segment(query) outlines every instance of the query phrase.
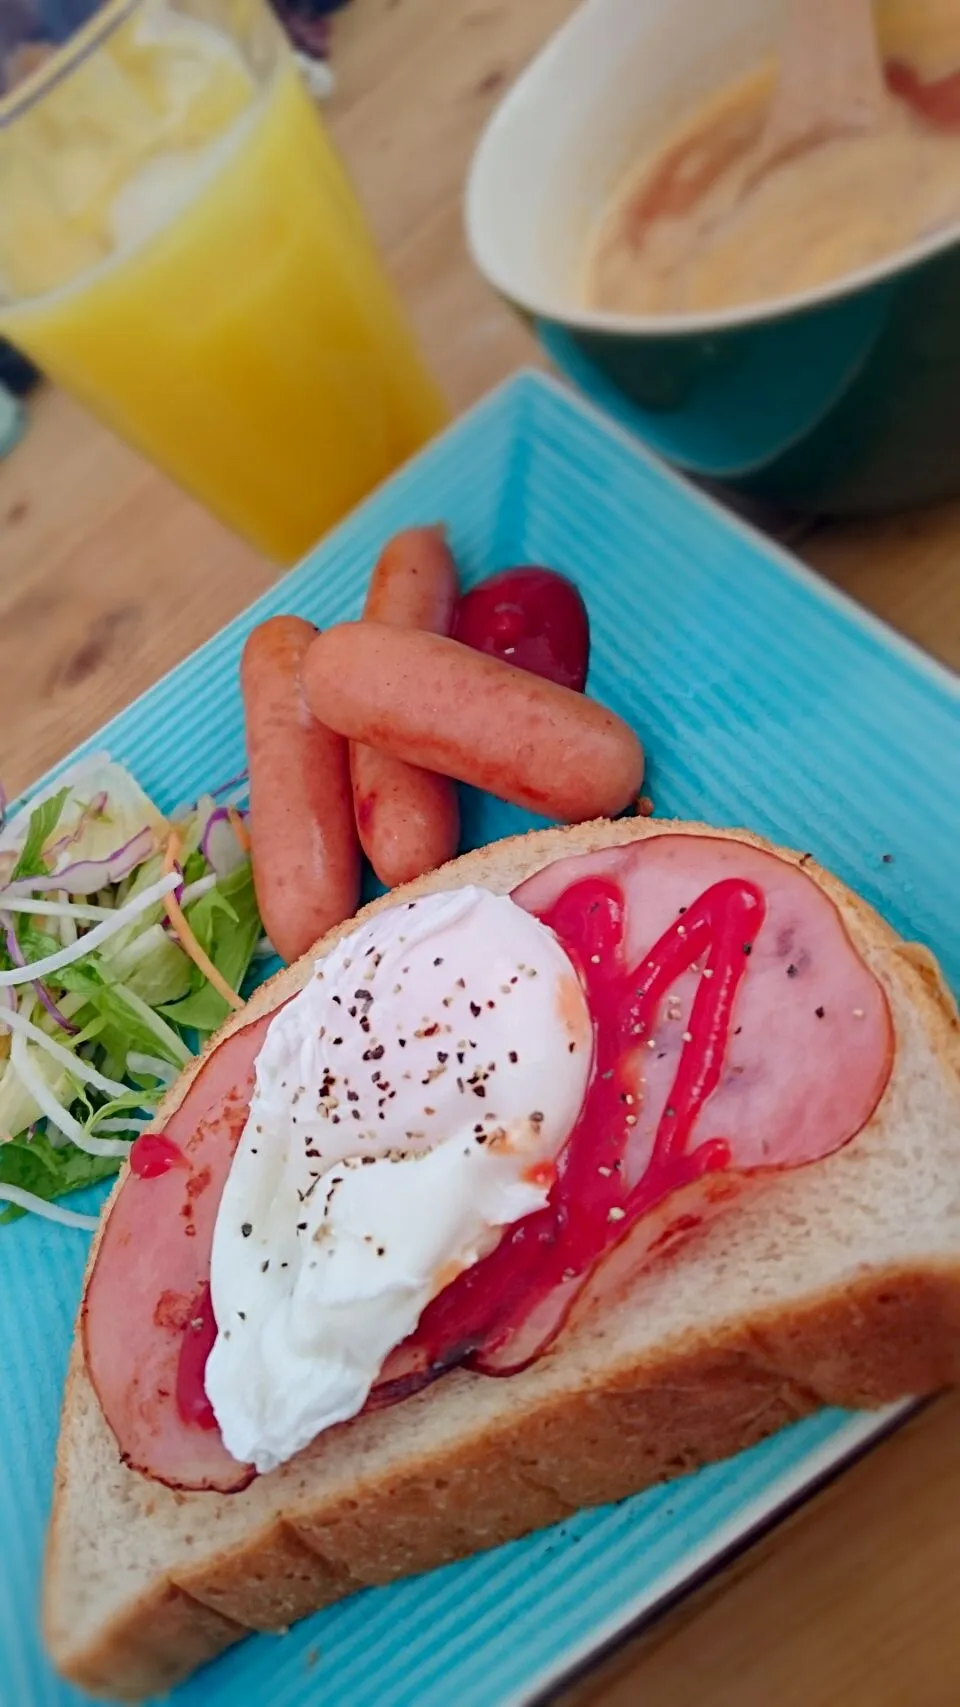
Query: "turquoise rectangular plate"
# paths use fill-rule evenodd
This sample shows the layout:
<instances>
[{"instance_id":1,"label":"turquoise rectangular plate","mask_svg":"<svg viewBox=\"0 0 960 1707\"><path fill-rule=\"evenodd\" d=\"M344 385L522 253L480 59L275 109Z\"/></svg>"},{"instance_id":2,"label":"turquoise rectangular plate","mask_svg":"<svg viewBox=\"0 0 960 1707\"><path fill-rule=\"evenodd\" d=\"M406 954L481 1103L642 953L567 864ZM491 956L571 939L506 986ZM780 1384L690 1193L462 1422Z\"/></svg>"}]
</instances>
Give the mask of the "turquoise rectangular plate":
<instances>
[{"instance_id":1,"label":"turquoise rectangular plate","mask_svg":"<svg viewBox=\"0 0 960 1707\"><path fill-rule=\"evenodd\" d=\"M754 828L776 841L807 849L863 893L900 931L935 947L955 987L960 981L956 886L960 809L960 696L954 679L789 557L703 497L553 382L525 373L494 393L363 505L296 570L82 748L108 747L167 809L243 768L243 744L237 668L242 642L253 624L278 611L299 612L322 625L359 615L368 576L382 542L403 526L444 518L467 585L500 567L523 561L550 564L578 581L589 607L593 640L590 688L642 733L650 760L646 786L660 814ZM340 1707L511 1707L534 1701L737 1549L899 1419L904 1408L864 1417L824 1411L733 1460L455 1566L351 1598L278 1637L254 1637L177 1691L175 1707L305 1707L321 1696ZM39 1643L37 1605L61 1391L84 1262L86 1237L29 1218L0 1231L0 1695L4 1707L74 1707L83 1697L53 1676ZM531 826L529 817L487 797L467 799L466 841L476 845Z\"/></svg>"}]
</instances>

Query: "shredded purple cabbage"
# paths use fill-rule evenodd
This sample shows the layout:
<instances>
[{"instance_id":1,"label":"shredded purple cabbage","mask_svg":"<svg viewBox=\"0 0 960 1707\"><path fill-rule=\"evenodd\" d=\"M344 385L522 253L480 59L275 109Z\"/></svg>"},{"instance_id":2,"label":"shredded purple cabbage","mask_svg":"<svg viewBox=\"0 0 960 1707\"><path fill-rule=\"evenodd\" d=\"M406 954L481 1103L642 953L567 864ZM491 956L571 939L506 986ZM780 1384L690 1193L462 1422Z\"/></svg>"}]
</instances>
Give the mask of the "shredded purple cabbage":
<instances>
[{"instance_id":1,"label":"shredded purple cabbage","mask_svg":"<svg viewBox=\"0 0 960 1707\"><path fill-rule=\"evenodd\" d=\"M249 781L249 770L244 770L207 792L215 799Z\"/></svg>"},{"instance_id":2,"label":"shredded purple cabbage","mask_svg":"<svg viewBox=\"0 0 960 1707\"><path fill-rule=\"evenodd\" d=\"M64 1031L71 1035L76 1035L78 1028L65 1017L40 980L32 980L31 985L42 1005L50 1016ZM16 966L21 967L27 965L19 942L11 915L6 912L0 912L0 928L2 928L8 953Z\"/></svg>"},{"instance_id":3,"label":"shredded purple cabbage","mask_svg":"<svg viewBox=\"0 0 960 1707\"><path fill-rule=\"evenodd\" d=\"M61 890L74 895L89 895L121 881L156 851L156 838L152 828L145 827L129 841L103 859L76 861L51 874L17 879L9 885L9 892L25 896L44 891Z\"/></svg>"}]
</instances>

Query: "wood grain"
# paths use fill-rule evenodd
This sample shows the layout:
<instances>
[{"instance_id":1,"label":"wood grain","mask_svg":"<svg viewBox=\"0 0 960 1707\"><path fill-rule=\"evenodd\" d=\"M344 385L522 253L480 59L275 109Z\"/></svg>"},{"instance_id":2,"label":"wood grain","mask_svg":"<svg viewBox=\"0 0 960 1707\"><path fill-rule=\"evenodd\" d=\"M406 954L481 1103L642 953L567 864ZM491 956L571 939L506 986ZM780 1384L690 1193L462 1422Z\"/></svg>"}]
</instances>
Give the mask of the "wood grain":
<instances>
[{"instance_id":1,"label":"wood grain","mask_svg":"<svg viewBox=\"0 0 960 1707\"><path fill-rule=\"evenodd\" d=\"M941 1401L574 1692L582 1707L932 1707L953 1707L960 1698L960 1398ZM62 396L49 390L32 403L32 428L22 446L0 466L0 775L18 790L200 643L267 586L278 573ZM459 203L464 172L480 128L513 75L573 7L573 0L358 0L335 21L337 90L329 116L428 356L453 405L461 409L521 362L540 360L528 335L473 272L464 248ZM786 535L814 566L944 661L960 666L960 503L881 522L803 527Z\"/></svg>"}]
</instances>

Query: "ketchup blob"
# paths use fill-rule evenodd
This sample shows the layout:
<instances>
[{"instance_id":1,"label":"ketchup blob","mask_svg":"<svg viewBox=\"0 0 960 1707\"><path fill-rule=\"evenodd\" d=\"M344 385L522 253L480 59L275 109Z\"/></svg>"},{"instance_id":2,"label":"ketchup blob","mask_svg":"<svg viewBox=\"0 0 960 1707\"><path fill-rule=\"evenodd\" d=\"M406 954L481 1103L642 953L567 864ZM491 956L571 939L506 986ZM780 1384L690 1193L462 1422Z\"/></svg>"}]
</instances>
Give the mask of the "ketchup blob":
<instances>
[{"instance_id":1,"label":"ketchup blob","mask_svg":"<svg viewBox=\"0 0 960 1707\"><path fill-rule=\"evenodd\" d=\"M195 1301L183 1334L177 1367L176 1396L177 1409L183 1421L211 1431L217 1427L216 1417L205 1389L205 1373L207 1361L217 1336L217 1326L213 1310L210 1285L205 1283Z\"/></svg>"},{"instance_id":2,"label":"ketchup blob","mask_svg":"<svg viewBox=\"0 0 960 1707\"><path fill-rule=\"evenodd\" d=\"M464 595L458 604L452 637L478 651L491 654L557 684L581 692L585 686L589 657L589 626L585 604L578 589L567 578L550 569L536 566L519 566L494 575Z\"/></svg>"},{"instance_id":3,"label":"ketchup blob","mask_svg":"<svg viewBox=\"0 0 960 1707\"><path fill-rule=\"evenodd\" d=\"M129 1158L132 1172L141 1178L147 1180L160 1177L175 1166L189 1166L186 1156L177 1144L163 1133L151 1133L147 1132L138 1137L132 1145Z\"/></svg>"}]
</instances>

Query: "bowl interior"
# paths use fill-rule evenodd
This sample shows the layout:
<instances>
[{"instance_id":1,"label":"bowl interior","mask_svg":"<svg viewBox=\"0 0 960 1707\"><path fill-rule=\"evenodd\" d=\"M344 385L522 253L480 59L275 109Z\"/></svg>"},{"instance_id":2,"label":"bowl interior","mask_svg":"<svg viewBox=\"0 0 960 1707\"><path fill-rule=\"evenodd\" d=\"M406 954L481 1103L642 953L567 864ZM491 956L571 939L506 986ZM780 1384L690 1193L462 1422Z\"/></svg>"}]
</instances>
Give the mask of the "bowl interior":
<instances>
[{"instance_id":1,"label":"bowl interior","mask_svg":"<svg viewBox=\"0 0 960 1707\"><path fill-rule=\"evenodd\" d=\"M585 0L513 87L491 119L474 156L466 192L466 231L475 262L495 288L529 314L595 331L657 335L718 329L773 318L851 293L891 275L958 241L960 225L957 221L885 259L797 296L700 315L630 316L586 309L580 297L588 241L603 207L631 165L711 93L773 59L782 35L784 0ZM908 57L922 76L937 76L956 63L958 24L956 0L877 0L876 13L884 53Z\"/></svg>"},{"instance_id":2,"label":"bowl interior","mask_svg":"<svg viewBox=\"0 0 960 1707\"><path fill-rule=\"evenodd\" d=\"M633 161L667 128L719 87L754 67L776 48L783 5L777 0L586 0L520 79L495 114L476 152L467 190L467 233L478 267L501 292L541 316L564 319L577 310L585 247L597 215Z\"/></svg>"}]
</instances>

